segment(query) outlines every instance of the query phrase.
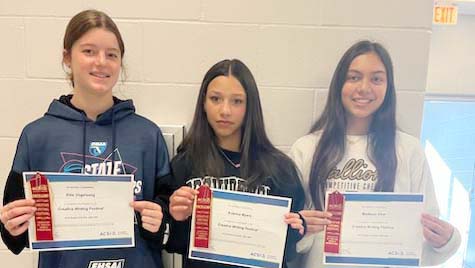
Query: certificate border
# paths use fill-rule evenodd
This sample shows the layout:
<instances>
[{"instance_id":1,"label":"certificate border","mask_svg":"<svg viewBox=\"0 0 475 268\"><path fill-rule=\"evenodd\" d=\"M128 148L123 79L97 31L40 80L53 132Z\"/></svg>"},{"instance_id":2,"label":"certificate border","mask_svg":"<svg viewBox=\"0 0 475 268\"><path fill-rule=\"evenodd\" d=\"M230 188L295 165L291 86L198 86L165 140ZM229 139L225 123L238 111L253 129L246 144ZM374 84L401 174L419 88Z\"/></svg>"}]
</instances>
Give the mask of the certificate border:
<instances>
[{"instance_id":1,"label":"certificate border","mask_svg":"<svg viewBox=\"0 0 475 268\"><path fill-rule=\"evenodd\" d=\"M413 267L418 267L420 264L420 258L383 258L361 257L355 257L341 256L327 255L324 251L324 265L346 265L350 264L359 265L364 265L383 266L387 265ZM345 197L345 201L357 202L362 201L385 202L411 202L424 203L424 195L417 193L392 193L372 192L368 193L348 192L341 192Z\"/></svg>"},{"instance_id":2,"label":"certificate border","mask_svg":"<svg viewBox=\"0 0 475 268\"><path fill-rule=\"evenodd\" d=\"M398 202L423 202L424 198L423 194L396 194L392 193L388 194L384 193L362 193L344 192L342 193L345 197L345 201L367 201Z\"/></svg>"},{"instance_id":3,"label":"certificate border","mask_svg":"<svg viewBox=\"0 0 475 268\"><path fill-rule=\"evenodd\" d=\"M134 233L131 237L104 239L92 239L76 240L44 241L33 241L34 231L30 228L28 228L29 244L30 249L34 251L72 250L83 249L108 248L120 248L135 247L135 226L134 228ZM134 174L104 175L96 175L77 173L40 172L42 174L47 176L49 181L54 182L60 182L79 181L84 182L88 181L93 182L129 182L133 183L134 179ZM23 172L23 180L25 186L38 172ZM28 196L27 194L25 191L25 195Z\"/></svg>"},{"instance_id":4,"label":"certificate border","mask_svg":"<svg viewBox=\"0 0 475 268\"><path fill-rule=\"evenodd\" d=\"M69 173L65 173L43 172L39 172L44 175L48 175L48 180L53 182L80 181L92 181L90 182L99 181L118 181L118 182L122 181L124 182L133 181L133 175L121 174L123 175L93 175L89 174ZM24 183L29 182L38 172L23 172Z\"/></svg>"},{"instance_id":5,"label":"certificate border","mask_svg":"<svg viewBox=\"0 0 475 268\"><path fill-rule=\"evenodd\" d=\"M268 196L253 194L244 194L240 192L235 192L220 190L213 189L213 198L232 200L241 201L251 203L256 203L275 206L290 207L289 202L292 202L287 198L280 197L274 196Z\"/></svg>"},{"instance_id":6,"label":"certificate border","mask_svg":"<svg viewBox=\"0 0 475 268\"><path fill-rule=\"evenodd\" d=\"M247 266L252 267L273 268L277 268L281 267L281 263L264 261L261 260L249 259L244 258L218 254L202 252L198 251L192 251L191 256L201 260L209 260L211 259L217 262L225 264L231 264L235 265L235 264Z\"/></svg>"},{"instance_id":7,"label":"certificate border","mask_svg":"<svg viewBox=\"0 0 475 268\"><path fill-rule=\"evenodd\" d=\"M116 238L112 239L104 239L82 240L78 240L56 241L51 241L31 242L31 249L36 250L58 249L67 248L75 249L82 248L105 248L105 246L110 247L132 247L133 243L132 238Z\"/></svg>"},{"instance_id":8,"label":"certificate border","mask_svg":"<svg viewBox=\"0 0 475 268\"><path fill-rule=\"evenodd\" d=\"M247 267L268 268L282 268L283 259L277 262L272 262L261 260L244 258L227 255L205 252L190 246L188 257L193 259L218 263L234 265L239 265ZM231 191L218 189L212 189L213 193L213 198L233 200L250 203L259 203L263 204L283 207L287 207L290 211L292 200L291 198L268 195L261 195L253 193ZM192 219L191 229L193 227L194 218ZM190 245L192 237L191 239L192 230L190 233ZM285 249L285 243L284 245L284 251ZM285 241L286 244L287 239Z\"/></svg>"},{"instance_id":9,"label":"certificate border","mask_svg":"<svg viewBox=\"0 0 475 268\"><path fill-rule=\"evenodd\" d=\"M380 265L384 266L388 265L405 266L405 267L410 266L419 267L420 259L414 258L382 258L352 257L330 256L325 256L325 264L340 264L369 265Z\"/></svg>"}]
</instances>

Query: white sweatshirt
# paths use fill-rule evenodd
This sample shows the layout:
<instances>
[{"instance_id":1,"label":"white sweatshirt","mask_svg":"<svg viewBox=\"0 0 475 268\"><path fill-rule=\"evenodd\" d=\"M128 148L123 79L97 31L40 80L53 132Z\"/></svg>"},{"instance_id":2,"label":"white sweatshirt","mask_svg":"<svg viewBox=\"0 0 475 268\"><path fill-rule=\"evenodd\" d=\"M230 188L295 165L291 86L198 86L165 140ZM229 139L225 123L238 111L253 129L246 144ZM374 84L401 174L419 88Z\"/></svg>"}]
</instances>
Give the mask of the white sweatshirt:
<instances>
[{"instance_id":1,"label":"white sweatshirt","mask_svg":"<svg viewBox=\"0 0 475 268\"><path fill-rule=\"evenodd\" d=\"M424 193L424 212L437 216L440 214L431 175L424 153L417 139L405 133L398 131L396 135L396 142L397 166L394 192L419 193ZM353 136L347 135L346 151L342 160L332 172L327 180L327 189L331 190L367 192L374 191L376 179L376 169L369 159L367 152L367 136ZM301 179L306 197L306 209L314 209L309 187L309 180L314 151L321 136L321 131L316 132L302 137L295 142L290 151L290 156L295 162L301 173ZM334 267L336 266L323 266L323 248L324 232L306 236L297 244L297 251L304 255L295 267L301 268ZM430 266L443 263L457 251L461 241L460 232L455 228L452 236L446 245L440 248L434 248L424 241L422 257L422 266Z\"/></svg>"}]
</instances>

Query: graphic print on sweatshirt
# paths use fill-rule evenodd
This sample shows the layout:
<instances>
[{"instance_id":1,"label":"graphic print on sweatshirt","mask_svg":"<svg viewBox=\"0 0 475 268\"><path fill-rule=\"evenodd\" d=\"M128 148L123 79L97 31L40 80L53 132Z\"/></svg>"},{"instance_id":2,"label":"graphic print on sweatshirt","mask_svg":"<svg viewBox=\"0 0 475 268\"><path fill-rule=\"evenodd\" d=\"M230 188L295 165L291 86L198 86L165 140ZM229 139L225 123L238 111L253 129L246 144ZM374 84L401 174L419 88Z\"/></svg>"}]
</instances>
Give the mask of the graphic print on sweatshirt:
<instances>
[{"instance_id":1,"label":"graphic print on sweatshirt","mask_svg":"<svg viewBox=\"0 0 475 268\"><path fill-rule=\"evenodd\" d=\"M96 156L96 157L101 155L106 151L107 147L107 142L91 142L89 146L89 153L94 156Z\"/></svg>"},{"instance_id":2,"label":"graphic print on sweatshirt","mask_svg":"<svg viewBox=\"0 0 475 268\"><path fill-rule=\"evenodd\" d=\"M124 162L118 148L117 147L114 151L105 157L101 157L92 155L85 155L86 164L84 167L84 174L97 175L111 175L130 174L135 175L138 168L131 164ZM57 172L72 173L82 173L83 167L83 155L78 153L61 152L62 165ZM142 182L139 178L135 177L134 193L136 196L142 194ZM100 142L91 142L90 149L93 143L97 145ZM117 160L112 161L112 155L115 154L115 159ZM99 145L103 145L107 146L105 142Z\"/></svg>"},{"instance_id":3,"label":"graphic print on sweatshirt","mask_svg":"<svg viewBox=\"0 0 475 268\"><path fill-rule=\"evenodd\" d=\"M94 261L90 261L88 268L121 268L125 267L125 259L121 259L117 260L110 260Z\"/></svg>"},{"instance_id":4,"label":"graphic print on sweatshirt","mask_svg":"<svg viewBox=\"0 0 475 268\"><path fill-rule=\"evenodd\" d=\"M227 177L215 178L217 177L205 176L207 177L199 178L201 177L189 179L185 184L193 189L198 189L201 185L206 184L214 189L229 190L229 191L246 192L253 193L261 195L269 195L271 188L266 185L261 185L255 188L248 188L246 185L246 180L242 179L243 178L233 176Z\"/></svg>"},{"instance_id":5,"label":"graphic print on sweatshirt","mask_svg":"<svg viewBox=\"0 0 475 268\"><path fill-rule=\"evenodd\" d=\"M122 158L118 149L116 149L106 157L102 157L91 155L85 155L86 164L84 167L84 173L94 175L108 175L129 174L133 174L137 171L137 167L122 161ZM73 173L81 173L83 166L83 155L78 153L60 152L62 161L63 159L63 164L60 168L58 172ZM115 159L113 164L112 162L112 154L115 153Z\"/></svg>"},{"instance_id":6,"label":"graphic print on sweatshirt","mask_svg":"<svg viewBox=\"0 0 475 268\"><path fill-rule=\"evenodd\" d=\"M364 159L359 159L351 158L346 161L342 161L337 167L330 171L330 173L327 179L327 189L330 190L349 191L368 192L373 192L377 181L378 177L375 166L369 161Z\"/></svg>"}]
</instances>

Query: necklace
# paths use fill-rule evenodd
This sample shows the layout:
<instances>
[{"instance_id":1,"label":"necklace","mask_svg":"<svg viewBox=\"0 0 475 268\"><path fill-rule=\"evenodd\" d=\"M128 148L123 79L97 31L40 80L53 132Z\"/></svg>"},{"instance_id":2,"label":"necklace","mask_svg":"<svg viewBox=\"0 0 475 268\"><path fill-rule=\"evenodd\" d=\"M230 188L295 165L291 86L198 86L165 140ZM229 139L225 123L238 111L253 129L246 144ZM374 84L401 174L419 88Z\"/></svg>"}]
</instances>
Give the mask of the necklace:
<instances>
[{"instance_id":1,"label":"necklace","mask_svg":"<svg viewBox=\"0 0 475 268\"><path fill-rule=\"evenodd\" d=\"M361 141L365 140L368 137L365 135L348 135L347 134L346 139L348 143L348 144L353 145L360 142Z\"/></svg>"},{"instance_id":2,"label":"necklace","mask_svg":"<svg viewBox=\"0 0 475 268\"><path fill-rule=\"evenodd\" d=\"M219 148L220 153L224 156L224 157L232 166L236 168L240 168L240 163L236 163L231 160L221 148Z\"/></svg>"}]
</instances>

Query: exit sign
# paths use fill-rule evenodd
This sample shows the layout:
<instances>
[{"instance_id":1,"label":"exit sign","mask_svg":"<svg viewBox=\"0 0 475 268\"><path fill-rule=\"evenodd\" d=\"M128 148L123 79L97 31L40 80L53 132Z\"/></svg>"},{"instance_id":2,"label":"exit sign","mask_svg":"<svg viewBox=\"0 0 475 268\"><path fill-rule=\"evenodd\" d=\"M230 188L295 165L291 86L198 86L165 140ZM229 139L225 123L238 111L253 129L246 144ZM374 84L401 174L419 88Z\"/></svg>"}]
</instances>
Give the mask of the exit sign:
<instances>
[{"instance_id":1,"label":"exit sign","mask_svg":"<svg viewBox=\"0 0 475 268\"><path fill-rule=\"evenodd\" d=\"M457 6L436 6L438 5L434 6L433 17L433 22L434 24L453 25L457 24L457 17L458 11Z\"/></svg>"}]
</instances>

